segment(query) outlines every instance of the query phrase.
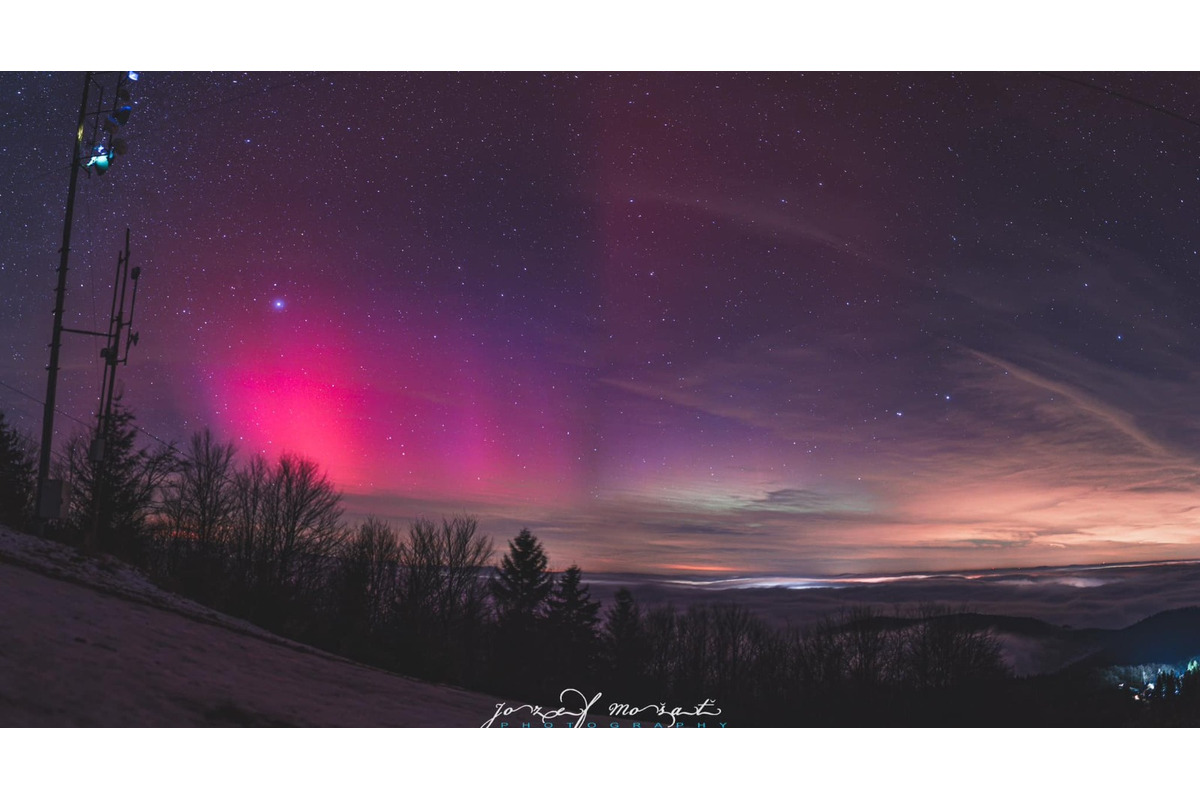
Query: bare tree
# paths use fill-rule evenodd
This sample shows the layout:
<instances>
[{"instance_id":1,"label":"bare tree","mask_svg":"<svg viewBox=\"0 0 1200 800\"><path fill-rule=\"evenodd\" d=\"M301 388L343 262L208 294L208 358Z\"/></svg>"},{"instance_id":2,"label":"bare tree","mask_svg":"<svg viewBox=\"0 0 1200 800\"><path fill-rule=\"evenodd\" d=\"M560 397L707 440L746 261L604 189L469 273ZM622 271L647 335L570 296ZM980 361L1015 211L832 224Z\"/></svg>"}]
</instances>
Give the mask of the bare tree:
<instances>
[{"instance_id":1,"label":"bare tree","mask_svg":"<svg viewBox=\"0 0 1200 800\"><path fill-rule=\"evenodd\" d=\"M492 541L479 533L476 520L466 515L442 520L440 526L426 519L417 519L410 526L408 538L400 543L398 555L400 578L397 603L398 623L406 658L411 669L430 674L447 672L461 677L468 664L468 653L478 648L486 612L486 586L483 573L493 554Z\"/></svg>"},{"instance_id":2,"label":"bare tree","mask_svg":"<svg viewBox=\"0 0 1200 800\"><path fill-rule=\"evenodd\" d=\"M918 611L918 622L906 630L904 640L904 679L911 686L919 690L942 689L1007 676L1009 671L1003 659L1000 645L992 633L973 624L965 612L956 613L944 606L924 605Z\"/></svg>"},{"instance_id":3,"label":"bare tree","mask_svg":"<svg viewBox=\"0 0 1200 800\"><path fill-rule=\"evenodd\" d=\"M893 627L889 627L889 620L869 606L856 606L843 613L840 619L840 626L844 632L847 678L859 688L889 684L895 681L902 648L902 640Z\"/></svg>"},{"instance_id":4,"label":"bare tree","mask_svg":"<svg viewBox=\"0 0 1200 800\"><path fill-rule=\"evenodd\" d=\"M180 461L177 471L167 483L161 508L169 531L207 549L228 538L233 509L233 498L230 489L233 477L234 444L230 443L221 444L214 441L210 430L206 428L193 434L187 452Z\"/></svg>"},{"instance_id":5,"label":"bare tree","mask_svg":"<svg viewBox=\"0 0 1200 800\"><path fill-rule=\"evenodd\" d=\"M232 533L234 495L232 491L234 448L232 443L219 444L213 440L210 430L205 429L193 435L175 473L167 482L160 507L158 551L163 562L159 567L167 576L182 581L182 590L205 599L216 599L225 581L225 564Z\"/></svg>"},{"instance_id":6,"label":"bare tree","mask_svg":"<svg viewBox=\"0 0 1200 800\"><path fill-rule=\"evenodd\" d=\"M254 455L249 462L235 472L232 482L232 501L233 505L231 526L230 559L234 582L245 590L255 585L259 562L265 560L265 555L259 555L263 537L260 531L267 525L265 520L271 470L262 455Z\"/></svg>"},{"instance_id":7,"label":"bare tree","mask_svg":"<svg viewBox=\"0 0 1200 800\"><path fill-rule=\"evenodd\" d=\"M649 684L649 689L654 692L666 692L675 690L679 676L678 669L680 659L678 642L680 633L679 615L671 605L650 609L643 617L642 630L645 638L646 656L645 671Z\"/></svg>"},{"instance_id":8,"label":"bare tree","mask_svg":"<svg viewBox=\"0 0 1200 800\"><path fill-rule=\"evenodd\" d=\"M347 533L341 523L340 495L314 462L285 453L273 467L258 455L234 474L232 482L233 504L230 550L231 571L246 611L267 622L276 622L302 599L313 600L320 592Z\"/></svg>"},{"instance_id":9,"label":"bare tree","mask_svg":"<svg viewBox=\"0 0 1200 800\"><path fill-rule=\"evenodd\" d=\"M344 612L353 617L361 617L368 631L377 632L385 628L399 595L400 542L388 522L370 516L342 545L340 561L340 586L343 596Z\"/></svg>"},{"instance_id":10,"label":"bare tree","mask_svg":"<svg viewBox=\"0 0 1200 800\"><path fill-rule=\"evenodd\" d=\"M485 587L481 580L481 571L490 560L493 552L491 541L478 534L476 519L469 517L459 516L442 522L440 526L426 519L417 519L411 524L408 539L400 544L399 553L402 581L399 601L409 615L448 626L458 619L482 614Z\"/></svg>"},{"instance_id":11,"label":"bare tree","mask_svg":"<svg viewBox=\"0 0 1200 800\"><path fill-rule=\"evenodd\" d=\"M740 604L722 603L711 607L711 634L710 643L713 681L705 688L726 696L745 689L750 675L768 648L767 641L771 634L763 620Z\"/></svg>"},{"instance_id":12,"label":"bare tree","mask_svg":"<svg viewBox=\"0 0 1200 800\"><path fill-rule=\"evenodd\" d=\"M398 538L387 522L370 516L343 543L331 571L329 583L329 626L325 633L329 645L356 658L385 663L388 657L385 639L389 632L399 592L399 564L400 548Z\"/></svg>"},{"instance_id":13,"label":"bare tree","mask_svg":"<svg viewBox=\"0 0 1200 800\"><path fill-rule=\"evenodd\" d=\"M843 681L848 672L849 654L839 621L831 618L822 620L811 626L796 641L796 664L799 679L808 693L814 693L826 687L837 685Z\"/></svg>"},{"instance_id":14,"label":"bare tree","mask_svg":"<svg viewBox=\"0 0 1200 800\"><path fill-rule=\"evenodd\" d=\"M268 505L271 512L268 516L276 523L265 530L275 568L274 583L280 585L290 582L302 587L314 587L330 566L331 560L344 540L347 533L341 524L341 496L315 462L289 454L281 456L273 473Z\"/></svg>"}]
</instances>

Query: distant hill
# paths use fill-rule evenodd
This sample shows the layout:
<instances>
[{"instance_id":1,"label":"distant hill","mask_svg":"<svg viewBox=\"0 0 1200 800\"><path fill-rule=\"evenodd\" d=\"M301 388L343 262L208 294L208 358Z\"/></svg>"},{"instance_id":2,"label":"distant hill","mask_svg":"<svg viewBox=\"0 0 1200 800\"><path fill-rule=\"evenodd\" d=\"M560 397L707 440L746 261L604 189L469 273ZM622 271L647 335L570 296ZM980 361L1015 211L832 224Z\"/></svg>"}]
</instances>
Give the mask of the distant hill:
<instances>
[{"instance_id":1,"label":"distant hill","mask_svg":"<svg viewBox=\"0 0 1200 800\"><path fill-rule=\"evenodd\" d=\"M1182 670L1191 659L1200 657L1200 607L1193 606L1160 612L1125 628L1113 630L1096 628L1076 629L1055 625L1031 618L980 614L953 615L970 628L991 630L1000 640L1011 661L1019 661L1022 653L1036 652L1018 673L1031 674L1052 672L1065 667L1081 669L1122 665L1153 664L1168 664ZM1035 661L1040 668L1030 668Z\"/></svg>"},{"instance_id":2,"label":"distant hill","mask_svg":"<svg viewBox=\"0 0 1200 800\"><path fill-rule=\"evenodd\" d=\"M1121 630L1105 632L1098 643L1098 651L1086 658L1086 664L1097 666L1145 664L1171 664L1181 671L1191 659L1200 657L1200 608L1195 606L1161 612Z\"/></svg>"},{"instance_id":3,"label":"distant hill","mask_svg":"<svg viewBox=\"0 0 1200 800\"><path fill-rule=\"evenodd\" d=\"M1200 607L1194 606L1160 612L1123 629L1073 628L1051 624L1036 618L974 613L954 613L941 616L971 630L990 631L1000 642L1007 659L1018 675L1048 674L1067 668L1077 671L1101 667L1146 664L1169 664L1182 671L1189 660L1200 657ZM869 624L886 629L900 629L916 623L912 619L881 615L870 619Z\"/></svg>"}]
</instances>

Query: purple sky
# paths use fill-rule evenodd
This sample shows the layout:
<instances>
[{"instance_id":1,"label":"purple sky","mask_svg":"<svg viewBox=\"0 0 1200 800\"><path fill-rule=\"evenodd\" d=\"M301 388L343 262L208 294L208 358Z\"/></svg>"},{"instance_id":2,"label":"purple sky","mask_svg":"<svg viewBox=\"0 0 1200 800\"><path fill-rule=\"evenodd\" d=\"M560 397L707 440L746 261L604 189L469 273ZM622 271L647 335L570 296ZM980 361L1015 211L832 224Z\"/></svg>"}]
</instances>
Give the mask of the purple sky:
<instances>
[{"instance_id":1,"label":"purple sky","mask_svg":"<svg viewBox=\"0 0 1200 800\"><path fill-rule=\"evenodd\" d=\"M546 541L553 567L660 572L679 569L796 574L976 568L1200 557L1200 443L1196 321L1200 318L1200 129L1200 79L1191 74L911 74L145 73L135 87L129 153L104 176L83 180L77 208L66 324L101 328L114 261L126 224L133 228L133 263L144 268L138 312L141 342L122 374L126 399L150 434L178 442L203 425L238 443L241 453L296 451L316 458L345 493L348 512L400 519L468 511L500 542L527 526ZM0 189L0 406L18 426L36 435L41 397L71 142L83 75L2 73L0 95L11 116L0 145L10 177ZM100 385L93 343L76 336L65 343L59 397L64 413L88 420ZM60 416L59 439L78 424Z\"/></svg>"}]
</instances>

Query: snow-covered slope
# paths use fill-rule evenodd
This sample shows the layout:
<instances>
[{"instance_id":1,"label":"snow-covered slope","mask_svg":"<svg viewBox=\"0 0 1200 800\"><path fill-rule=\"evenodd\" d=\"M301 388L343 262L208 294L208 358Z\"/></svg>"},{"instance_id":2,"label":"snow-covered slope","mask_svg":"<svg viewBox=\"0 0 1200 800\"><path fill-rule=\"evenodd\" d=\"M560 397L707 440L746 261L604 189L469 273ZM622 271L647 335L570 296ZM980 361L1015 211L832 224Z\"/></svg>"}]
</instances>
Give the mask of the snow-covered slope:
<instances>
[{"instance_id":1,"label":"snow-covered slope","mask_svg":"<svg viewBox=\"0 0 1200 800\"><path fill-rule=\"evenodd\" d=\"M498 700L485 695L409 679L342 659L276 636L155 587L139 572L110 557L88 558L67 547L0 527L0 726L168 726L241 725L479 727L492 713Z\"/></svg>"}]
</instances>

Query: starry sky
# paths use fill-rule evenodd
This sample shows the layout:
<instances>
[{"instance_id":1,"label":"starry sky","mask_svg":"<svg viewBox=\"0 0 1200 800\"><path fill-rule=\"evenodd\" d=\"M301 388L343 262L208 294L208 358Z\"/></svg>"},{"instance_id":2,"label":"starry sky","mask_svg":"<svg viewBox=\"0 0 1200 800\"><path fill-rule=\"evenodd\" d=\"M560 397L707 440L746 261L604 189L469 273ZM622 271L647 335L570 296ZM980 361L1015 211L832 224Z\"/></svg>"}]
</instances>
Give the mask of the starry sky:
<instances>
[{"instance_id":1,"label":"starry sky","mask_svg":"<svg viewBox=\"0 0 1200 800\"><path fill-rule=\"evenodd\" d=\"M134 88L128 152L102 177L80 177L65 324L104 328L117 252L132 227L132 264L143 269L136 326L141 338L121 376L125 399L148 434L178 443L205 425L247 454L297 452L319 461L344 494L349 516L473 513L499 544L527 526L545 541L554 569L576 562L589 571L827 574L1101 563L1200 557L1200 124L1200 79L1188 73L220 73L144 73ZM18 427L38 435L54 288L82 73L0 75L6 121L0 143L0 406ZM62 352L57 440L94 414L101 377L93 340L67 335Z\"/></svg>"}]
</instances>

